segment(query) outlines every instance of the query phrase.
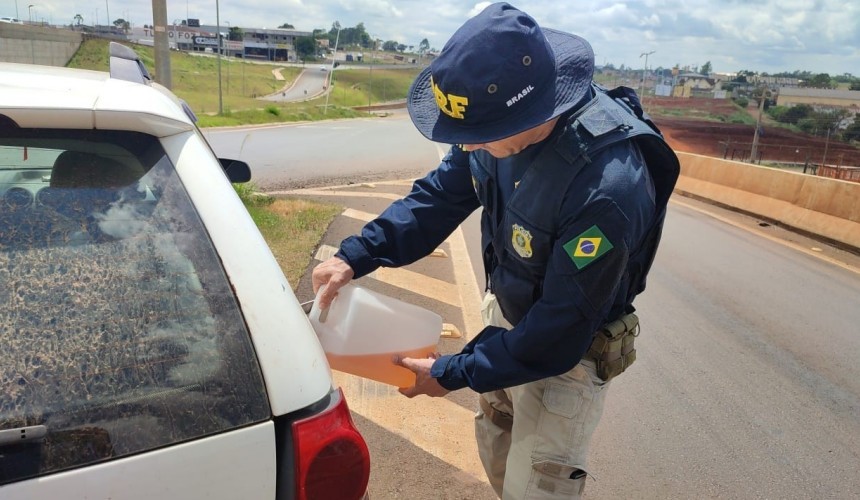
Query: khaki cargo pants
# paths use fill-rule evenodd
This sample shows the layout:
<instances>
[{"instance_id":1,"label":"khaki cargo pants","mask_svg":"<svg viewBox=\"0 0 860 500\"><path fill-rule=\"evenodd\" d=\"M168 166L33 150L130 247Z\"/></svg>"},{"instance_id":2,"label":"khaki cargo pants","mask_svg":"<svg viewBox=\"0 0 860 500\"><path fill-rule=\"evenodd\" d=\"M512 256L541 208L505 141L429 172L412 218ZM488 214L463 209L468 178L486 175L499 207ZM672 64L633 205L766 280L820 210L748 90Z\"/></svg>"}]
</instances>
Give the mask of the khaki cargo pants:
<instances>
[{"instance_id":1,"label":"khaki cargo pants","mask_svg":"<svg viewBox=\"0 0 860 500\"><path fill-rule=\"evenodd\" d=\"M596 376L594 363L585 359L570 371L561 375L502 390L481 394L481 408L475 418L476 436L480 457L491 484L501 499L508 500L543 499L579 499L585 487L586 457L591 438L601 416L609 383ZM482 305L482 315L485 325L513 328L503 317L493 294L487 294Z\"/></svg>"}]
</instances>

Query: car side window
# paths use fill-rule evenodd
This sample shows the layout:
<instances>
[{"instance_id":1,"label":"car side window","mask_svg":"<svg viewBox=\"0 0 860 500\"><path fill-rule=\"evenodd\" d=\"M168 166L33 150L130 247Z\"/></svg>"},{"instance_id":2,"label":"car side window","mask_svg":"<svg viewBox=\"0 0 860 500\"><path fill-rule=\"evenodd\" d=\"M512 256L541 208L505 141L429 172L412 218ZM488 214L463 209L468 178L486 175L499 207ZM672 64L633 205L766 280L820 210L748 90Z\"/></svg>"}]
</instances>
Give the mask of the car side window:
<instances>
[{"instance_id":1,"label":"car side window","mask_svg":"<svg viewBox=\"0 0 860 500\"><path fill-rule=\"evenodd\" d=\"M0 484L121 457L225 431L267 419L270 414L262 377L239 306L209 236L173 167L156 138L141 133L86 131L29 131L23 128L0 137L0 346L0 430L35 429L45 437L11 443L0 439Z\"/></svg>"}]
</instances>

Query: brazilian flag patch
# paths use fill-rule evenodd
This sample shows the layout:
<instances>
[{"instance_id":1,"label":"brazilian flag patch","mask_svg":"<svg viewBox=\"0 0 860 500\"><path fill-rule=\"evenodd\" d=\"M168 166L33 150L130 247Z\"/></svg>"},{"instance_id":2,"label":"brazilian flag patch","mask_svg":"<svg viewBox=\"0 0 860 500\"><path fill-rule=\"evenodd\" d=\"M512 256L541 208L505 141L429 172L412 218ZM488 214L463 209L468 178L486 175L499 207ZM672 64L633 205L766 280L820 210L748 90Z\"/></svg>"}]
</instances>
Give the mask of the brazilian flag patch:
<instances>
[{"instance_id":1,"label":"brazilian flag patch","mask_svg":"<svg viewBox=\"0 0 860 500\"><path fill-rule=\"evenodd\" d=\"M582 269L589 264L612 249L613 245L597 226L595 225L563 245L566 252L578 269Z\"/></svg>"}]
</instances>

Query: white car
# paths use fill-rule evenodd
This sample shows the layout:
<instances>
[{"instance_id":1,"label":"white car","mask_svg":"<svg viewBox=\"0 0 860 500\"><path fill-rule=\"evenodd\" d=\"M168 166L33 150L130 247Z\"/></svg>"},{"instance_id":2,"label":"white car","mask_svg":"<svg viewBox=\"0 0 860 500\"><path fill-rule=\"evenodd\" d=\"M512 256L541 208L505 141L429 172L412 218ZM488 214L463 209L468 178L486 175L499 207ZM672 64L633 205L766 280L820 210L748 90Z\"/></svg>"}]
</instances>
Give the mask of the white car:
<instances>
[{"instance_id":1,"label":"white car","mask_svg":"<svg viewBox=\"0 0 860 500\"><path fill-rule=\"evenodd\" d=\"M0 17L0 23L23 24L21 25L25 24L20 20L16 18L6 17Z\"/></svg>"},{"instance_id":2,"label":"white car","mask_svg":"<svg viewBox=\"0 0 860 500\"><path fill-rule=\"evenodd\" d=\"M112 43L110 73L0 62L0 386L0 499L294 499L361 498L366 495L370 464L366 443L354 425L341 390L333 386L330 368L307 316L231 183L250 180L248 164L217 159L201 134L189 109L169 91L154 83L131 48Z\"/></svg>"}]
</instances>

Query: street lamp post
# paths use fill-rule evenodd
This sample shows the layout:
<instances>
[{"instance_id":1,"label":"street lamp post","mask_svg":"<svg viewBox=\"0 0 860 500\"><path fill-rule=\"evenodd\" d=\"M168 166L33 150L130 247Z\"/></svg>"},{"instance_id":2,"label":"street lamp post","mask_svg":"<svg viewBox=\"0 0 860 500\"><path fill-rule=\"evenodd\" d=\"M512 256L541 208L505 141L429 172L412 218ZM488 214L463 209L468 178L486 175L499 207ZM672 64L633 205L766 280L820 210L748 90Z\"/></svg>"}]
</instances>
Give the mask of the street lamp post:
<instances>
[{"instance_id":1,"label":"street lamp post","mask_svg":"<svg viewBox=\"0 0 860 500\"><path fill-rule=\"evenodd\" d=\"M376 45L376 41L375 36L372 40L373 46L370 59L369 85L368 94L368 106L370 107L372 104L372 80L373 62L373 58L375 53Z\"/></svg>"},{"instance_id":2,"label":"street lamp post","mask_svg":"<svg viewBox=\"0 0 860 500\"><path fill-rule=\"evenodd\" d=\"M227 64L227 78L226 91L229 95L230 75L230 59L229 55L226 51L227 49L221 49L225 51L225 55ZM227 41L231 41L229 37L232 26L229 21L225 21L228 27L228 33L227 31L228 36ZM223 45L223 43L219 32L219 46Z\"/></svg>"},{"instance_id":3,"label":"street lamp post","mask_svg":"<svg viewBox=\"0 0 860 500\"><path fill-rule=\"evenodd\" d=\"M32 24L32 8L36 5L32 4L29 4L28 7L28 20L29 24Z\"/></svg>"},{"instance_id":4,"label":"street lamp post","mask_svg":"<svg viewBox=\"0 0 860 500\"><path fill-rule=\"evenodd\" d=\"M333 77L334 67L334 63L336 59L337 55L337 50L339 39L340 28L338 24L338 28L336 36L336 42L334 47L333 58L331 68L329 72L328 79L328 83L326 97L326 102L324 108L324 114L327 114L327 110L328 106L329 98L332 92L331 86Z\"/></svg>"}]
</instances>

